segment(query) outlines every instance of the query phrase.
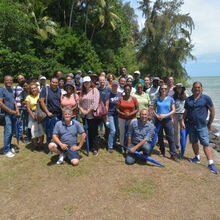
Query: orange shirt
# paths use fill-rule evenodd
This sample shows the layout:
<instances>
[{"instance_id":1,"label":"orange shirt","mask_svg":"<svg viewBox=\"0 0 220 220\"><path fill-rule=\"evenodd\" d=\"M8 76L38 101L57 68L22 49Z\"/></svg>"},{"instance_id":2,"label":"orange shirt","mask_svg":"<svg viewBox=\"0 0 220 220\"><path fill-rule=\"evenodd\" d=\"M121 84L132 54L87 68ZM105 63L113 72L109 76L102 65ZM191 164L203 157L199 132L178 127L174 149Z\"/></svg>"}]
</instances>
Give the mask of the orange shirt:
<instances>
[{"instance_id":1,"label":"orange shirt","mask_svg":"<svg viewBox=\"0 0 220 220\"><path fill-rule=\"evenodd\" d=\"M118 105L121 112L125 113L128 112L126 113L130 113L136 110L134 109L137 109L138 105L139 105L137 99L134 97L133 99L132 95L130 99L129 97L130 101L129 102L124 100L123 98L119 98L117 102L117 106ZM136 114L131 116L127 118L126 118L122 115L119 114L119 118L124 119L134 119L136 118ZM135 99L135 104L134 102Z\"/></svg>"}]
</instances>

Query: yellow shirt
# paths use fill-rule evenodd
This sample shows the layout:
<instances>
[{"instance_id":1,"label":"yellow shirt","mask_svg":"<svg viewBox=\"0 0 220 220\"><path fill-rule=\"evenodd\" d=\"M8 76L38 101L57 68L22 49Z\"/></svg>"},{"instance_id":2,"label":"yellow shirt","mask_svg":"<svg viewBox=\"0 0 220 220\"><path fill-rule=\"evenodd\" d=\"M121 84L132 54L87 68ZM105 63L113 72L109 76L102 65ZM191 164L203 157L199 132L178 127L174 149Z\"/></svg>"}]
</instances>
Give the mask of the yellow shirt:
<instances>
[{"instance_id":1,"label":"yellow shirt","mask_svg":"<svg viewBox=\"0 0 220 220\"><path fill-rule=\"evenodd\" d=\"M31 110L35 111L36 109L37 103L39 98L39 94L36 96L28 95L25 100L26 101L30 103Z\"/></svg>"}]
</instances>

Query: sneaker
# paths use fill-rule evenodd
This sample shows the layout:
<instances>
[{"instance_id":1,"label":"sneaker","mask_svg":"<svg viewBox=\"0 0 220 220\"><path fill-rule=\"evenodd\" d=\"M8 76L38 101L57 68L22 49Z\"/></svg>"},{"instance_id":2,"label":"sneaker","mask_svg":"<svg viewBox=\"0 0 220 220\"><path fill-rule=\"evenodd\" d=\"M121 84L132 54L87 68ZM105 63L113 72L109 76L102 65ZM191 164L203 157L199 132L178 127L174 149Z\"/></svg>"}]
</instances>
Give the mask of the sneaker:
<instances>
[{"instance_id":1,"label":"sneaker","mask_svg":"<svg viewBox=\"0 0 220 220\"><path fill-rule=\"evenodd\" d=\"M94 150L93 153L94 156L98 156L98 151Z\"/></svg>"},{"instance_id":2,"label":"sneaker","mask_svg":"<svg viewBox=\"0 0 220 220\"><path fill-rule=\"evenodd\" d=\"M16 148L12 147L11 150L12 153L18 153L19 152L18 148Z\"/></svg>"},{"instance_id":3,"label":"sneaker","mask_svg":"<svg viewBox=\"0 0 220 220\"><path fill-rule=\"evenodd\" d=\"M165 153L160 152L159 155L161 157L165 157Z\"/></svg>"},{"instance_id":4,"label":"sneaker","mask_svg":"<svg viewBox=\"0 0 220 220\"><path fill-rule=\"evenodd\" d=\"M10 150L8 153L5 153L5 156L9 158L11 158L15 156Z\"/></svg>"},{"instance_id":5,"label":"sneaker","mask_svg":"<svg viewBox=\"0 0 220 220\"><path fill-rule=\"evenodd\" d=\"M59 156L59 158L57 162L57 164L60 164L58 165L63 164L64 159L65 155L65 153L61 153Z\"/></svg>"},{"instance_id":6,"label":"sneaker","mask_svg":"<svg viewBox=\"0 0 220 220\"><path fill-rule=\"evenodd\" d=\"M111 148L109 148L108 151L111 155L113 153L113 149Z\"/></svg>"},{"instance_id":7,"label":"sneaker","mask_svg":"<svg viewBox=\"0 0 220 220\"><path fill-rule=\"evenodd\" d=\"M176 162L180 162L179 161L176 156L172 156L169 158Z\"/></svg>"},{"instance_id":8,"label":"sneaker","mask_svg":"<svg viewBox=\"0 0 220 220\"><path fill-rule=\"evenodd\" d=\"M218 173L218 171L215 167L214 163L209 165L208 166L208 167L211 171L212 172L216 174Z\"/></svg>"},{"instance_id":9,"label":"sneaker","mask_svg":"<svg viewBox=\"0 0 220 220\"><path fill-rule=\"evenodd\" d=\"M200 158L199 160L196 156L193 158L189 159L189 162L196 163L200 163Z\"/></svg>"}]
</instances>

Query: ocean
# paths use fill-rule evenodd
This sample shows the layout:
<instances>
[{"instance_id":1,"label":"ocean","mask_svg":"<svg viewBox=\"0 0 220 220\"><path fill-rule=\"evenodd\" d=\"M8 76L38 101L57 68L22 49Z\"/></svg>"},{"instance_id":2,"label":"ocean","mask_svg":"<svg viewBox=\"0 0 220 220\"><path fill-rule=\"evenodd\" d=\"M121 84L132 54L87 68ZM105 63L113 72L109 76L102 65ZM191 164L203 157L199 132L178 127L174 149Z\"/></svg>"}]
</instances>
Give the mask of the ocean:
<instances>
[{"instance_id":1,"label":"ocean","mask_svg":"<svg viewBox=\"0 0 220 220\"><path fill-rule=\"evenodd\" d=\"M203 93L211 97L212 100L214 104L215 110L215 118L213 124L213 126L217 128L219 132L218 133L217 135L220 136L220 76L213 76L208 77L191 77L191 78L188 82L190 86L191 87L187 89L188 93L191 90L193 82L198 81L199 81L202 83L203 87Z\"/></svg>"}]
</instances>

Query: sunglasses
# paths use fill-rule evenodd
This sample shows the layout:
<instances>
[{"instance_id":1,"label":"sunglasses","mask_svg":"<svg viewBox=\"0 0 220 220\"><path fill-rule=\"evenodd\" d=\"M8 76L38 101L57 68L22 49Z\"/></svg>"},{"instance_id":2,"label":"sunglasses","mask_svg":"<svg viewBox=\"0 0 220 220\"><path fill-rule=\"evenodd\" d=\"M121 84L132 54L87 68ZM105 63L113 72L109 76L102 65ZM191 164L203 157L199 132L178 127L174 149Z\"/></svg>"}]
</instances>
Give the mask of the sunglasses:
<instances>
[{"instance_id":1,"label":"sunglasses","mask_svg":"<svg viewBox=\"0 0 220 220\"><path fill-rule=\"evenodd\" d=\"M162 88L159 90L167 90L169 88Z\"/></svg>"}]
</instances>

